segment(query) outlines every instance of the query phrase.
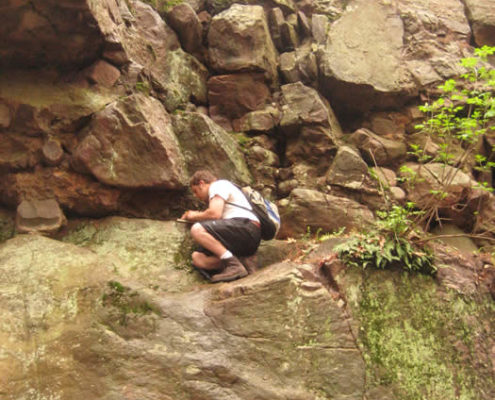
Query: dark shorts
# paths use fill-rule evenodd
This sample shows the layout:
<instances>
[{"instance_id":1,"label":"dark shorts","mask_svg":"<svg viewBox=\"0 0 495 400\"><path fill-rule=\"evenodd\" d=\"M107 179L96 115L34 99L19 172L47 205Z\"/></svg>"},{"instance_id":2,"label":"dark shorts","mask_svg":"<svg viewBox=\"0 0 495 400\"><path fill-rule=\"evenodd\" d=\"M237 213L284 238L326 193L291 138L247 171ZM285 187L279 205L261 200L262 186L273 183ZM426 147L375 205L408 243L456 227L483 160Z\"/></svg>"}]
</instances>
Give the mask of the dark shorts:
<instances>
[{"instance_id":1,"label":"dark shorts","mask_svg":"<svg viewBox=\"0 0 495 400\"><path fill-rule=\"evenodd\" d=\"M209 233L222 243L224 246L236 256L244 257L254 254L257 250L261 239L260 232L260 228L247 218L233 218L231 219L222 219L203 221L199 222L205 229Z\"/></svg>"}]
</instances>

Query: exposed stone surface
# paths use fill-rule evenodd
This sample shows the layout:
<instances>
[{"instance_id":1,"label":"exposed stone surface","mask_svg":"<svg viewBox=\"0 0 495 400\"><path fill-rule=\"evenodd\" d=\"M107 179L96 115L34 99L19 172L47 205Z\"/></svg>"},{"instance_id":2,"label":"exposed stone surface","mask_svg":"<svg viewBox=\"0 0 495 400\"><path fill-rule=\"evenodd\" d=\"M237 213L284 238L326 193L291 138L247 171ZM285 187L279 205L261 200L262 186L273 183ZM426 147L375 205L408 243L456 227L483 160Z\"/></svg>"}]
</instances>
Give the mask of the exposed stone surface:
<instances>
[{"instance_id":1,"label":"exposed stone surface","mask_svg":"<svg viewBox=\"0 0 495 400\"><path fill-rule=\"evenodd\" d=\"M312 49L308 46L301 46L294 51L281 54L280 59L280 68L282 76L287 83L301 82L305 84L311 84L318 80L318 69L316 55L311 51Z\"/></svg>"},{"instance_id":2,"label":"exposed stone surface","mask_svg":"<svg viewBox=\"0 0 495 400\"><path fill-rule=\"evenodd\" d=\"M343 227L349 228L365 226L373 221L373 215L371 211L364 206L350 199L338 197L312 190L298 188L293 190L289 196L287 204L282 203L280 209L281 215L284 222L281 227L279 235L282 238L305 233L308 227L315 231L320 228L324 231L329 232L336 231Z\"/></svg>"},{"instance_id":3,"label":"exposed stone surface","mask_svg":"<svg viewBox=\"0 0 495 400\"><path fill-rule=\"evenodd\" d=\"M227 10L213 17L208 34L209 53L210 63L213 69L219 72L263 71L268 80L277 80L277 53L270 36L263 7L257 6L247 6L235 4Z\"/></svg>"},{"instance_id":4,"label":"exposed stone surface","mask_svg":"<svg viewBox=\"0 0 495 400\"><path fill-rule=\"evenodd\" d=\"M364 362L354 340L345 312L319 281L310 265L278 264L234 284L203 287L171 294L138 285L120 275L113 267L121 260L113 256L117 246L105 255L37 236L31 237L19 236L0 247L1 267L12 277L2 284L2 310L5 306L11 311L2 314L2 334L9 334L10 341L0 343L6 355L0 365L5 373L0 388L12 398L34 393L38 396L69 396L76 400L94 396L104 399L132 395L163 398L164 393L174 393L174 400L190 397L216 398L220 394L234 398L254 397L267 400L298 399L315 399L314 390L336 398L360 399L364 390ZM116 227L104 234L107 239L122 237L116 230L121 224L115 220ZM16 292L26 293L23 303L16 301ZM33 252L42 257L34 264L32 259ZM310 367L316 359L320 368ZM134 247L129 249L135 257ZM179 288L171 283L167 287ZM176 380L178 372L183 378Z\"/></svg>"},{"instance_id":5,"label":"exposed stone surface","mask_svg":"<svg viewBox=\"0 0 495 400\"><path fill-rule=\"evenodd\" d=\"M379 136L367 129L359 129L350 136L349 140L358 147L363 157L369 165L373 165L384 166L396 164L397 162L401 162L405 159L407 152L407 148L403 137L399 136L394 139L394 140Z\"/></svg>"},{"instance_id":6,"label":"exposed stone surface","mask_svg":"<svg viewBox=\"0 0 495 400\"><path fill-rule=\"evenodd\" d=\"M397 178L396 174L393 170L385 168L379 167L371 167L370 170L371 172L382 185L386 187L392 187L397 185Z\"/></svg>"},{"instance_id":7,"label":"exposed stone surface","mask_svg":"<svg viewBox=\"0 0 495 400\"><path fill-rule=\"evenodd\" d=\"M43 144L42 151L43 159L46 164L52 166L58 165L64 157L64 152L62 147L59 141L53 139L49 139Z\"/></svg>"},{"instance_id":8,"label":"exposed stone surface","mask_svg":"<svg viewBox=\"0 0 495 400\"><path fill-rule=\"evenodd\" d=\"M0 37L4 38L0 44L0 67L39 68L57 66L62 68L79 67L89 60L96 58L104 42L104 37L99 29L91 5L82 0L60 1L56 0L38 1L9 1L2 3L0 19ZM104 0L105 4L111 0Z\"/></svg>"},{"instance_id":9,"label":"exposed stone surface","mask_svg":"<svg viewBox=\"0 0 495 400\"><path fill-rule=\"evenodd\" d=\"M280 123L280 127L290 129L297 128L302 125L313 125L318 124L330 128L332 136L337 138L342 135L341 127L330 106L326 100L319 95L317 91L298 82L298 83L283 85L281 88L283 97L282 104L282 115Z\"/></svg>"},{"instance_id":10,"label":"exposed stone surface","mask_svg":"<svg viewBox=\"0 0 495 400\"><path fill-rule=\"evenodd\" d=\"M358 190L364 188L370 181L370 177L368 171L368 167L361 157L358 152L347 146L341 146L338 151L327 173L326 178L327 183L340 186L351 189Z\"/></svg>"},{"instance_id":11,"label":"exposed stone surface","mask_svg":"<svg viewBox=\"0 0 495 400\"><path fill-rule=\"evenodd\" d=\"M42 198L53 197L57 199L62 208L77 214L96 217L117 212L121 202L122 194L118 189L106 187L86 176L72 172L49 168L43 169L39 168L34 172L23 172L4 174L0 189L0 200L14 210L21 201Z\"/></svg>"},{"instance_id":12,"label":"exposed stone surface","mask_svg":"<svg viewBox=\"0 0 495 400\"><path fill-rule=\"evenodd\" d=\"M203 29L200 21L196 13L191 5L187 3L181 3L171 9L167 14L167 22L177 33L183 48L187 52L196 56L199 60L203 60L205 50L203 46Z\"/></svg>"},{"instance_id":13,"label":"exposed stone surface","mask_svg":"<svg viewBox=\"0 0 495 400\"><path fill-rule=\"evenodd\" d=\"M189 174L193 174L196 170L208 168L219 177L232 179L239 183L247 183L251 181L251 175L239 150L238 145L232 136L206 116L199 113L184 112L173 117L173 127L181 146Z\"/></svg>"},{"instance_id":14,"label":"exposed stone surface","mask_svg":"<svg viewBox=\"0 0 495 400\"><path fill-rule=\"evenodd\" d=\"M269 89L265 83L262 74L248 73L241 74L221 75L212 77L208 81L209 114L213 120L221 124L225 117L230 121L240 118L250 112L263 109L270 98L270 93Z\"/></svg>"},{"instance_id":15,"label":"exposed stone surface","mask_svg":"<svg viewBox=\"0 0 495 400\"><path fill-rule=\"evenodd\" d=\"M432 201L432 196L435 197L432 191L436 193L444 191L449 195L442 199L437 197L436 202L439 207L447 207L457 202L466 195L466 192L471 190L477 184L472 178L459 169L440 163L434 163L423 165L411 163L406 163L406 167L410 168L412 172L416 174L408 188L408 198L422 207ZM405 170L400 174L407 178L411 177L409 173Z\"/></svg>"},{"instance_id":16,"label":"exposed stone surface","mask_svg":"<svg viewBox=\"0 0 495 400\"><path fill-rule=\"evenodd\" d=\"M7 104L0 102L0 128L8 128L11 122L12 118L11 111Z\"/></svg>"},{"instance_id":17,"label":"exposed stone surface","mask_svg":"<svg viewBox=\"0 0 495 400\"><path fill-rule=\"evenodd\" d=\"M276 400L358 399L379 397L390 399L418 395L426 390L439 396L465 390L452 372L463 370L463 379L474 379L469 393L476 393L481 400L489 400L493 394L490 348L494 345L493 310L486 292L489 267L481 277L479 265L455 254L456 267L446 272L457 279L440 278L441 285L455 283L460 292L447 291L430 277L400 274L394 271L362 272L324 262L333 249L324 246L308 258L323 261L321 271L313 264L286 261L272 265L236 282L216 285L204 284L186 269L175 270L185 236L173 222L110 218L97 222L80 222L70 227L64 239L79 246L34 235L20 235L0 245L0 274L9 278L0 282L0 339L0 348L2 352L0 390L11 400L30 396L75 399L155 398L181 400L192 398L218 398ZM270 242L273 251L262 250L272 261L298 250L292 242ZM412 354L416 355L410 364L401 361ZM466 328L474 334L466 338ZM438 393L438 382L445 382ZM427 365L436 367L425 372ZM422 385L411 385L419 379Z\"/></svg>"},{"instance_id":18,"label":"exposed stone surface","mask_svg":"<svg viewBox=\"0 0 495 400\"><path fill-rule=\"evenodd\" d=\"M338 147L336 138L332 133L331 129L321 126L303 126L298 135L289 137L287 141L286 150L286 158L294 165L301 162L317 166L321 169L326 169L336 152Z\"/></svg>"},{"instance_id":19,"label":"exposed stone surface","mask_svg":"<svg viewBox=\"0 0 495 400\"><path fill-rule=\"evenodd\" d=\"M263 109L246 113L242 117L237 120L234 120L232 126L235 131L240 132L256 131L261 132L266 132L271 130L277 126L280 121L280 111L276 107L269 105Z\"/></svg>"},{"instance_id":20,"label":"exposed stone surface","mask_svg":"<svg viewBox=\"0 0 495 400\"><path fill-rule=\"evenodd\" d=\"M13 170L30 168L38 164L41 159L42 138L38 138L26 137L25 135L15 134L1 133L0 148L0 170Z\"/></svg>"},{"instance_id":21,"label":"exposed stone surface","mask_svg":"<svg viewBox=\"0 0 495 400\"><path fill-rule=\"evenodd\" d=\"M456 0L442 1L436 0L428 3L405 0L378 3L361 0L356 0L330 28L327 43L320 59L320 69L323 79L323 87L328 91L331 101L336 107L344 103L358 110L368 110L372 105L376 108L385 108L405 101L416 92L417 88L454 75L460 72L454 60L460 58L468 40L469 26L464 13L463 4ZM446 36L453 40L443 40ZM339 108L339 112L346 112Z\"/></svg>"},{"instance_id":22,"label":"exposed stone surface","mask_svg":"<svg viewBox=\"0 0 495 400\"><path fill-rule=\"evenodd\" d=\"M0 242L2 242L13 237L15 233L15 217L14 213L4 208L0 208Z\"/></svg>"},{"instance_id":23,"label":"exposed stone surface","mask_svg":"<svg viewBox=\"0 0 495 400\"><path fill-rule=\"evenodd\" d=\"M412 180L408 182L403 186L407 193L407 199L421 207L438 209L441 215L450 219L455 225L469 229L473 223L473 218L477 209L486 205L489 194L481 189L477 189L478 183L460 169L439 163L434 163L422 165L407 162L405 170L401 172L401 176L408 178L415 175ZM458 203L463 204L463 208L455 207Z\"/></svg>"},{"instance_id":24,"label":"exposed stone surface","mask_svg":"<svg viewBox=\"0 0 495 400\"><path fill-rule=\"evenodd\" d=\"M111 217L100 220L84 220L72 222L60 237L64 241L89 249L102 258L107 258L109 263L122 279L129 279L145 288L150 288L161 293L172 293L189 291L195 285L202 282L199 274L194 273L190 267L190 258L192 243L188 230L189 226L170 221L161 221L145 219L129 219L121 217Z\"/></svg>"},{"instance_id":25,"label":"exposed stone surface","mask_svg":"<svg viewBox=\"0 0 495 400\"><path fill-rule=\"evenodd\" d=\"M54 199L48 199L44 200L25 200L20 203L17 209L16 222L16 230L21 233L30 233L34 232L51 233L57 232L66 222L65 216L59 206L58 202Z\"/></svg>"},{"instance_id":26,"label":"exposed stone surface","mask_svg":"<svg viewBox=\"0 0 495 400\"><path fill-rule=\"evenodd\" d=\"M184 160L176 137L172 130L170 118L160 102L150 97L137 94L111 104L104 110L95 115L84 137L77 147L74 153L74 166L92 173L99 181L110 185L129 188L160 187L171 189L183 188L186 184L186 174Z\"/></svg>"},{"instance_id":27,"label":"exposed stone surface","mask_svg":"<svg viewBox=\"0 0 495 400\"><path fill-rule=\"evenodd\" d=\"M9 111L8 126L9 132L23 133L31 136L46 133L52 134L69 133L73 134L85 124L90 115L103 107L116 98L117 94L102 90L97 91L79 87L57 80L57 76L50 73L36 71L30 72L12 72L0 75L0 99L3 99L3 103Z\"/></svg>"},{"instance_id":28,"label":"exposed stone surface","mask_svg":"<svg viewBox=\"0 0 495 400\"><path fill-rule=\"evenodd\" d=\"M491 46L495 46L495 13L493 7L493 3L489 0L465 0L464 4L465 4L468 12L468 16L471 24L476 44L480 47L484 45Z\"/></svg>"},{"instance_id":29,"label":"exposed stone surface","mask_svg":"<svg viewBox=\"0 0 495 400\"><path fill-rule=\"evenodd\" d=\"M100 85L104 87L112 87L117 81L121 75L119 69L118 69L109 63L103 60L99 60L82 72L82 75L86 77L89 81L91 83Z\"/></svg>"},{"instance_id":30,"label":"exposed stone surface","mask_svg":"<svg viewBox=\"0 0 495 400\"><path fill-rule=\"evenodd\" d=\"M426 145L426 154L437 156L441 147L425 134L412 134L423 117L416 106L435 97L437 84L462 72L457 61L472 53L471 43L493 44L493 8L489 0L295 0L247 1L187 0L168 13L174 1L98 0L7 0L0 10L0 127L0 203L10 210L0 209L0 381L0 396L10 400L132 400L139 399L182 400L356 400L435 399L493 400L495 268L489 254L468 255L434 244L438 272L434 278L390 271L352 270L333 259L333 245L346 239L342 235L320 247L309 237L343 229L366 229L373 219L372 211L384 206L378 187L388 191L397 202L431 200L441 217L481 235L474 243L493 253L495 196L473 189L472 159L464 172L435 165L421 167L419 185L396 187L395 172L381 167L371 171L384 185L367 188L368 166L395 166L406 159L405 143ZM307 239L264 242L258 253L262 270L231 284L209 285L190 269L190 244L186 226L156 219L174 219L186 208L198 206L185 188L191 172L207 167L220 176L251 185L281 204L283 237L303 236ZM19 206L18 226L28 230L48 221L56 231L64 214L95 217L111 215L146 216L151 219L106 218L101 220L73 221L57 235L66 244L35 235L13 237L14 211ZM457 174L444 199L432 197L442 174ZM476 149L493 162L494 136L489 133ZM477 178L493 183L493 174L474 174ZM54 199L49 207L40 206L39 199ZM464 150L456 146L455 158Z\"/></svg>"}]
</instances>

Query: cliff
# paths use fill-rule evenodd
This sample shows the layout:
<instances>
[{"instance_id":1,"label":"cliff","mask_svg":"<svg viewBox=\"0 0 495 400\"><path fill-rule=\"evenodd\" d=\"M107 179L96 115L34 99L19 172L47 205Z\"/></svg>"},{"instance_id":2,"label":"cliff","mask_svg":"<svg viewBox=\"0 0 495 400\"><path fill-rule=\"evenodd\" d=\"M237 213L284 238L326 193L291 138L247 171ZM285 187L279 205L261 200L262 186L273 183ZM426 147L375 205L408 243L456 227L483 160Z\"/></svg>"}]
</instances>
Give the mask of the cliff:
<instances>
[{"instance_id":1,"label":"cliff","mask_svg":"<svg viewBox=\"0 0 495 400\"><path fill-rule=\"evenodd\" d=\"M460 61L473 55L474 47L495 46L495 11L491 0L273 0L269 1L191 0L181 1L89 0L7 0L0 8L0 356L0 397L7 399L267 399L491 399L495 397L495 268L489 254L465 252L465 246L434 245L437 272L434 277L402 272L353 269L334 259L333 245L345 239L336 232L364 229L373 225L385 201L402 206L409 201L426 210L434 202L428 230L446 220L457 229L477 236L471 248L493 251L495 196L479 186L494 187L493 166L480 172L477 154L494 161L493 117L481 138L468 145L455 141L449 144L453 161L427 163L413 150L421 148L434 161L445 155L444 141L415 127L426 119L419 106L442 95L438 85L467 73ZM189 268L190 242L185 228L172 222L186 209L199 206L188 191L188 179L196 169L207 167L221 177L252 185L278 204L283 219L279 239L264 243L260 251L261 271L231 284L208 285ZM403 172L412 170L420 178L413 188ZM326 242L308 238L325 232Z\"/></svg>"}]
</instances>

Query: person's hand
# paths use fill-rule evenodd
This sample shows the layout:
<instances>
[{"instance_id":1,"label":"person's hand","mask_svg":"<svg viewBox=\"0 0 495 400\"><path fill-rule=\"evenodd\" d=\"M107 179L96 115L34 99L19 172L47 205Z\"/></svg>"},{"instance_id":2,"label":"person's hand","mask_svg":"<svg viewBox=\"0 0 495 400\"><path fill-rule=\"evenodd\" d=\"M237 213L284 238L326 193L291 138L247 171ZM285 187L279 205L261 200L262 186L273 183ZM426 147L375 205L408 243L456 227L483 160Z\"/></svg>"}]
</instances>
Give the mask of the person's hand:
<instances>
[{"instance_id":1,"label":"person's hand","mask_svg":"<svg viewBox=\"0 0 495 400\"><path fill-rule=\"evenodd\" d=\"M186 211L182 216L181 219L187 220L191 220L193 217L193 215L194 211L190 210Z\"/></svg>"}]
</instances>

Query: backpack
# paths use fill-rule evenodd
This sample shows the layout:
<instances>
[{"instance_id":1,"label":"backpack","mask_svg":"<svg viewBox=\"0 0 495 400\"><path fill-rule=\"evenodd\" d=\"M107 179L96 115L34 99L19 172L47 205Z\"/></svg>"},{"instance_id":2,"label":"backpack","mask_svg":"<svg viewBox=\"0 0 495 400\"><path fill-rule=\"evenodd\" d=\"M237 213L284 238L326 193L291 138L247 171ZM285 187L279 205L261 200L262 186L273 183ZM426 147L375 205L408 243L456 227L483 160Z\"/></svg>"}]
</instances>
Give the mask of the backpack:
<instances>
[{"instance_id":1,"label":"backpack","mask_svg":"<svg viewBox=\"0 0 495 400\"><path fill-rule=\"evenodd\" d=\"M263 197L260 193L249 186L241 187L239 185L235 185L242 191L252 208L252 210L247 209L247 208L233 203L227 202L229 204L252 211L260 221L261 237L264 240L269 240L274 239L279 230L281 222L277 206L272 202Z\"/></svg>"}]
</instances>

